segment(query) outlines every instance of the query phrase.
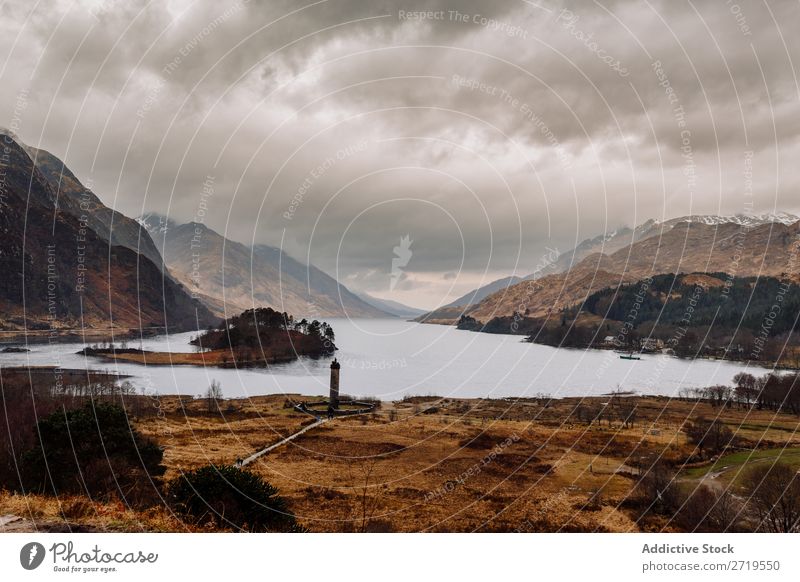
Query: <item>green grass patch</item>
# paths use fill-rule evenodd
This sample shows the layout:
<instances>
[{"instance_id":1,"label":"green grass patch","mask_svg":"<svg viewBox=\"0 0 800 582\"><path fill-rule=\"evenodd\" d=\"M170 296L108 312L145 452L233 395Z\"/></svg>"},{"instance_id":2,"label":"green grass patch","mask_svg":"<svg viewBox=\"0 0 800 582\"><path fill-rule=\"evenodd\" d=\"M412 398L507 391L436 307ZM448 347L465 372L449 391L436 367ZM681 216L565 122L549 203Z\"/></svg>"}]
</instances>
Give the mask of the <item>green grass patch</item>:
<instances>
[{"instance_id":1,"label":"green grass patch","mask_svg":"<svg viewBox=\"0 0 800 582\"><path fill-rule=\"evenodd\" d=\"M706 466L689 469L683 472L684 477L691 479L699 479L711 472L719 471L725 468L730 469L731 473L736 474L742 465L758 461L769 459L777 460L795 467L800 468L800 447L787 447L789 448L767 449L751 451L742 451L723 456L718 459L712 464Z\"/></svg>"}]
</instances>

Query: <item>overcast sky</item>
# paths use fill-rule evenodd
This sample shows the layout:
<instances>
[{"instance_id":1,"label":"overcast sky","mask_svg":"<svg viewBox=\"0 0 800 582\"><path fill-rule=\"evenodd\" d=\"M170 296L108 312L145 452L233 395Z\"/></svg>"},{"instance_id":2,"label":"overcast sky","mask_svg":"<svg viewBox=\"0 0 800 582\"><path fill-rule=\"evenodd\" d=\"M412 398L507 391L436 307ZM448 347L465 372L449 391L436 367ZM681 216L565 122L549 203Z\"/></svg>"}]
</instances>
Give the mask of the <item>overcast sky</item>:
<instances>
[{"instance_id":1,"label":"overcast sky","mask_svg":"<svg viewBox=\"0 0 800 582\"><path fill-rule=\"evenodd\" d=\"M577 240L648 220L700 213L800 211L800 118L798 74L800 2L670 1L534 2L518 0L352 1L68 1L39 3L11 0L0 7L0 121L27 142L55 153L108 204L131 216L155 210L179 221L198 219L235 240L275 245L326 270L352 288L421 307L433 307L500 276L529 273L551 248L568 251ZM406 234L412 241L403 259L392 252Z\"/></svg>"}]
</instances>

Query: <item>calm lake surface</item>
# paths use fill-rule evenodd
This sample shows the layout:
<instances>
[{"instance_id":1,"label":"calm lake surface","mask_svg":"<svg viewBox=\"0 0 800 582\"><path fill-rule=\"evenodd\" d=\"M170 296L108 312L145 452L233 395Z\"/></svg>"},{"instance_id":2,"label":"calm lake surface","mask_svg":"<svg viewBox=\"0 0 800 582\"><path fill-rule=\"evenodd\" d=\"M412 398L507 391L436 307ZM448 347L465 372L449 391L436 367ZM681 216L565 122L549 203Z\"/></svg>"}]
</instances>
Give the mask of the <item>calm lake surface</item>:
<instances>
[{"instance_id":1,"label":"calm lake surface","mask_svg":"<svg viewBox=\"0 0 800 582\"><path fill-rule=\"evenodd\" d=\"M436 395L454 397L486 397L533 396L542 393L555 397L603 394L618 389L676 397L680 389L732 383L733 376L741 370L761 375L768 370L717 360L684 360L662 355L644 355L640 361L622 360L612 351L562 349L522 342L520 336L475 333L444 326L411 323L396 319L328 319L336 334L337 357L341 363L341 390L345 394L395 400L407 395ZM53 365L69 368L106 370L131 376L130 381L143 390L165 394L202 394L213 379L220 381L225 397L242 397L274 393L327 394L330 359L304 359L263 369L225 369L182 366L147 366L113 363L77 355L84 343L59 344L30 344L30 353L0 354L0 366ZM156 351L191 352L195 348L187 343L195 333L184 333L129 342L129 346Z\"/></svg>"}]
</instances>

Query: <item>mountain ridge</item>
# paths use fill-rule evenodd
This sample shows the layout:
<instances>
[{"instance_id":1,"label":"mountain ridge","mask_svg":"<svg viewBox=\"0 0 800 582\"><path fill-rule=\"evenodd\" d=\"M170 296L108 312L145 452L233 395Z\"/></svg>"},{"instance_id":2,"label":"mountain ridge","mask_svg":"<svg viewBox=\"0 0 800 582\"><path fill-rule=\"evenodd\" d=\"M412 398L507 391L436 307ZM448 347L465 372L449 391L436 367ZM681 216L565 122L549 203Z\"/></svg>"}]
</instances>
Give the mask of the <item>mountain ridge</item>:
<instances>
[{"instance_id":1,"label":"mountain ridge","mask_svg":"<svg viewBox=\"0 0 800 582\"><path fill-rule=\"evenodd\" d=\"M94 192L80 181L61 159L48 151L19 142L13 135L9 134L28 155L34 165L48 181L53 191L55 204L60 212L66 212L80 221L84 222L104 240L113 245L123 246L147 257L163 271L162 258L149 234L140 228L137 222L121 213L104 205Z\"/></svg>"},{"instance_id":2,"label":"mountain ridge","mask_svg":"<svg viewBox=\"0 0 800 582\"><path fill-rule=\"evenodd\" d=\"M217 315L226 317L254 307L269 307L301 317L313 318L326 317L386 317L387 313L361 299L343 285L313 265L307 266L276 247L260 244L249 246L229 239L206 225L194 222L182 223L155 213L148 213L137 219L155 240L167 267L174 277L187 287Z\"/></svg>"},{"instance_id":3,"label":"mountain ridge","mask_svg":"<svg viewBox=\"0 0 800 582\"><path fill-rule=\"evenodd\" d=\"M461 307L437 310L420 317L418 321L450 323L462 313L483 321L493 318L512 315L520 305L539 316L552 312L554 305L546 303L553 300L563 307L563 300L575 300L599 290L598 285L613 284L614 277L621 283L663 273L712 272L729 272L733 275L746 276L768 275L780 277L793 275L788 264L782 265L776 257L787 256L800 228L800 218L787 212L753 216L717 216L695 215L676 218L661 222L651 219L633 229L625 228L582 241L575 249L561 254L549 269L556 271L536 279L536 288L560 289L561 293L536 293L529 288L524 293L518 288L525 283L518 283L486 297L479 302Z\"/></svg>"}]
</instances>

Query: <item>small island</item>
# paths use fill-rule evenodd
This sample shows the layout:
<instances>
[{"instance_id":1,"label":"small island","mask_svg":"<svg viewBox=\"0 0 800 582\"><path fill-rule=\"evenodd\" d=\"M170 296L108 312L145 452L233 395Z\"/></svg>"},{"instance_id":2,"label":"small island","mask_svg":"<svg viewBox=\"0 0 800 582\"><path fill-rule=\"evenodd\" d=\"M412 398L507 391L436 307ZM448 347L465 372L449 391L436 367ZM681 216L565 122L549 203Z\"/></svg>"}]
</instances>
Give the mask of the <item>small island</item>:
<instances>
[{"instance_id":1,"label":"small island","mask_svg":"<svg viewBox=\"0 0 800 582\"><path fill-rule=\"evenodd\" d=\"M336 351L334 331L329 324L315 320L302 319L298 321L285 312L279 312L267 307L251 309L223 321L217 326L212 326L191 341L199 350L193 353L157 352L125 347L85 347L79 354L116 361L155 365L193 365L227 367L255 367L294 361L301 356L314 357L323 357L331 355Z\"/></svg>"}]
</instances>

